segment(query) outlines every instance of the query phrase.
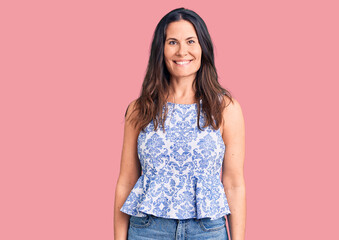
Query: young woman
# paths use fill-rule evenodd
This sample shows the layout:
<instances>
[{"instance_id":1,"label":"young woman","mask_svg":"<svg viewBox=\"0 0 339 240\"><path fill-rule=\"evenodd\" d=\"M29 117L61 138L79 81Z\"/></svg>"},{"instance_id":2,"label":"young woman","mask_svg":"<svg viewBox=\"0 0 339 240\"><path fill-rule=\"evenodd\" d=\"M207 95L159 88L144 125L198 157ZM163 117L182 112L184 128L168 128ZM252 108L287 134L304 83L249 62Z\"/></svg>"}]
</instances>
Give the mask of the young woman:
<instances>
[{"instance_id":1,"label":"young woman","mask_svg":"<svg viewBox=\"0 0 339 240\"><path fill-rule=\"evenodd\" d=\"M126 110L123 146L119 178L116 186L114 224L115 240L138 239L228 239L225 216L227 216L231 240L244 240L246 211L245 186L243 172L245 145L245 132L244 121L240 104L219 83L214 61L213 45L205 23L195 12L184 8L178 8L165 15L158 24L154 33L147 71L139 98L131 102Z\"/></svg>"}]
</instances>

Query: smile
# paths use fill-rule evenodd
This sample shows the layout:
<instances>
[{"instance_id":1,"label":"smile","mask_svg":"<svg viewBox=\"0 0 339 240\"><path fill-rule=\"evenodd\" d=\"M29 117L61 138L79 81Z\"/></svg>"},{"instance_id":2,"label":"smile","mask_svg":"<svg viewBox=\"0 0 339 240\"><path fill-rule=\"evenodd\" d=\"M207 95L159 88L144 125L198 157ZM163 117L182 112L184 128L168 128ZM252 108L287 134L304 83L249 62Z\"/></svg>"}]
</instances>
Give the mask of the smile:
<instances>
[{"instance_id":1,"label":"smile","mask_svg":"<svg viewBox=\"0 0 339 240\"><path fill-rule=\"evenodd\" d=\"M193 60L190 60L186 61L172 61L178 65L187 65Z\"/></svg>"}]
</instances>

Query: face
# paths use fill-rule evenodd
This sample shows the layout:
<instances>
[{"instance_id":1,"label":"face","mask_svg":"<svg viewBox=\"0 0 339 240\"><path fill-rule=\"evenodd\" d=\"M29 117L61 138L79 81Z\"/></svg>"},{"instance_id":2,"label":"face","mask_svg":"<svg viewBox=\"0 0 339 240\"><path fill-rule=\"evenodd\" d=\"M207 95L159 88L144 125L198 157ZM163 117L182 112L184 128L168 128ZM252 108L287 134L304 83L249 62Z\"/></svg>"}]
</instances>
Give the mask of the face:
<instances>
[{"instance_id":1,"label":"face","mask_svg":"<svg viewBox=\"0 0 339 240\"><path fill-rule=\"evenodd\" d=\"M195 29L192 23L188 21L184 20L174 22L170 23L167 27L166 34L166 38L164 48L164 59L168 70L172 77L180 78L185 77L191 77L194 79L201 65L201 56L202 52Z\"/></svg>"}]
</instances>

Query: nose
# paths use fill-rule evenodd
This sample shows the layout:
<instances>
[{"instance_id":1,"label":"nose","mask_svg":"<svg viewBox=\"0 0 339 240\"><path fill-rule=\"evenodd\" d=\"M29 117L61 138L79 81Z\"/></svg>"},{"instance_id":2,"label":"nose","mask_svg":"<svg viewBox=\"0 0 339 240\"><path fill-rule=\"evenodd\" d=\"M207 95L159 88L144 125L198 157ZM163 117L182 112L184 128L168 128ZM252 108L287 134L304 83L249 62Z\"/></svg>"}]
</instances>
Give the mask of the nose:
<instances>
[{"instance_id":1,"label":"nose","mask_svg":"<svg viewBox=\"0 0 339 240\"><path fill-rule=\"evenodd\" d=\"M179 56L183 56L187 55L188 46L187 48L186 44L180 44L178 48L177 55Z\"/></svg>"}]
</instances>

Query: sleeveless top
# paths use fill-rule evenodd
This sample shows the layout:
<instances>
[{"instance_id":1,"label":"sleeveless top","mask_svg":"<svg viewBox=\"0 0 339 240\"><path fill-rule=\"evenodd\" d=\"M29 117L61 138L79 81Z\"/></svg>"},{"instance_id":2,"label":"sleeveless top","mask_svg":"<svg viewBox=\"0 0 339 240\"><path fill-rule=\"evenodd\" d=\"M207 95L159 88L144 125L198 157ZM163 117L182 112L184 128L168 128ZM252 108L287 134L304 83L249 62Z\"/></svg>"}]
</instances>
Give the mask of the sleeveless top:
<instances>
[{"instance_id":1,"label":"sleeveless top","mask_svg":"<svg viewBox=\"0 0 339 240\"><path fill-rule=\"evenodd\" d=\"M210 126L203 128L204 122L204 114L201 109L199 123L203 131L199 130L197 124L197 104L178 104L167 102L168 111L165 123L165 134L159 123L156 132L152 121L148 124L144 131L140 131L137 140L137 150L142 169L142 173L120 210L127 214L143 218L148 213L159 217L176 219L201 218L209 218L213 220L231 213L229 208L224 189L220 179L220 175L225 151L225 146L219 129L215 130Z\"/></svg>"}]
</instances>

